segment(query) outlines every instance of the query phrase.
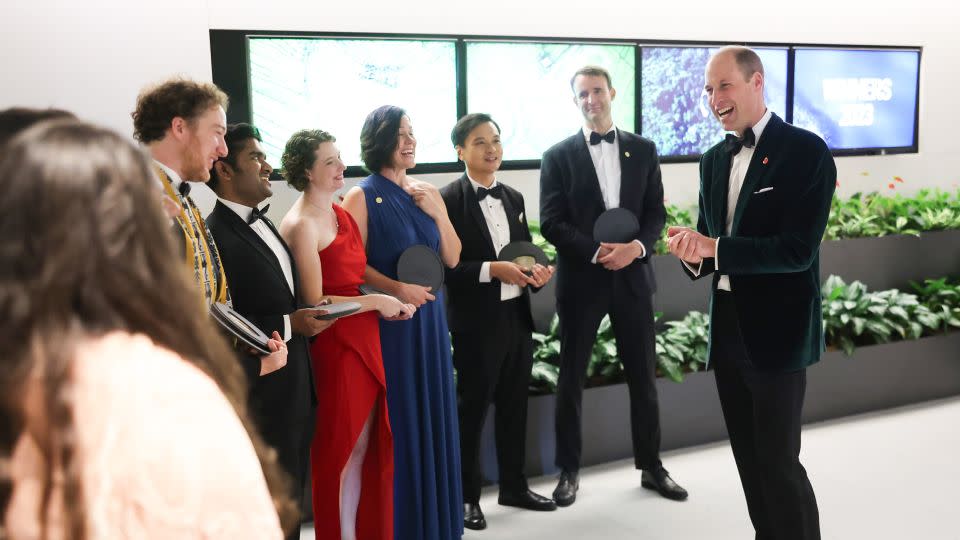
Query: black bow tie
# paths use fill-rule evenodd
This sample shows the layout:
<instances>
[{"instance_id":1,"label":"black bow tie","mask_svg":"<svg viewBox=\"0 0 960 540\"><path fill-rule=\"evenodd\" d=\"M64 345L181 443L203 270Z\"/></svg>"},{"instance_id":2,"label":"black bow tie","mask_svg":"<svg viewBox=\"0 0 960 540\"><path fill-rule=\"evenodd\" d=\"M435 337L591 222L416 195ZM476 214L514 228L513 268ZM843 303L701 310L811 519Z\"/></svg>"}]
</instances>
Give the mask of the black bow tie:
<instances>
[{"instance_id":1,"label":"black bow tie","mask_svg":"<svg viewBox=\"0 0 960 540\"><path fill-rule=\"evenodd\" d=\"M615 130L611 130L602 136L596 132L591 132L590 137L590 144L595 145L600 144L601 140L605 141L610 144L614 143L615 139Z\"/></svg>"},{"instance_id":2,"label":"black bow tie","mask_svg":"<svg viewBox=\"0 0 960 540\"><path fill-rule=\"evenodd\" d=\"M727 134L725 140L726 148L732 155L736 155L740 151L742 147L753 148L755 145L755 137L752 127L745 130L743 137L738 137L734 134Z\"/></svg>"},{"instance_id":3,"label":"black bow tie","mask_svg":"<svg viewBox=\"0 0 960 540\"><path fill-rule=\"evenodd\" d=\"M478 201L482 201L488 195L497 199L501 199L502 191L502 187L499 183L497 185L489 189L483 187L479 187L477 191L477 195Z\"/></svg>"},{"instance_id":4,"label":"black bow tie","mask_svg":"<svg viewBox=\"0 0 960 540\"><path fill-rule=\"evenodd\" d=\"M186 197L190 194L191 187L188 182L182 181L177 189L182 197Z\"/></svg>"},{"instance_id":5,"label":"black bow tie","mask_svg":"<svg viewBox=\"0 0 960 540\"><path fill-rule=\"evenodd\" d=\"M267 211L269 210L270 205L268 204L261 209L254 208L248 220L248 224L252 225L254 223L258 220L263 219L265 220Z\"/></svg>"}]
</instances>

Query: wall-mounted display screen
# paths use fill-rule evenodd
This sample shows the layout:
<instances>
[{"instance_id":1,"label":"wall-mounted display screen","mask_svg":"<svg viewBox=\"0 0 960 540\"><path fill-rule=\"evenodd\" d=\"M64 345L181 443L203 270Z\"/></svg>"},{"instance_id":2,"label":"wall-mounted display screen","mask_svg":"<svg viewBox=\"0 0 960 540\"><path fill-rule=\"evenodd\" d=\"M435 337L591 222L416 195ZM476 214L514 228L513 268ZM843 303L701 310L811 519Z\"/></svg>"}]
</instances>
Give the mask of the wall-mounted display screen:
<instances>
[{"instance_id":1,"label":"wall-mounted display screen","mask_svg":"<svg viewBox=\"0 0 960 540\"><path fill-rule=\"evenodd\" d=\"M839 150L902 149L916 149L918 83L920 54L917 50L894 50L808 49L799 48L795 51L793 120L795 125L815 132L825 140L830 148Z\"/></svg>"},{"instance_id":2,"label":"wall-mounted display screen","mask_svg":"<svg viewBox=\"0 0 960 540\"><path fill-rule=\"evenodd\" d=\"M457 78L454 40L438 40L306 38L251 37L249 41L249 84L252 121L260 130L270 163L278 168L286 140L300 128L322 129L336 136L342 158L347 165L360 165L359 135L365 116L375 108L387 104L400 106L409 113L418 140L417 162L450 162L456 159L450 148L449 133L457 118Z\"/></svg>"},{"instance_id":3,"label":"wall-mounted display screen","mask_svg":"<svg viewBox=\"0 0 960 540\"><path fill-rule=\"evenodd\" d=\"M697 161L702 153L723 139L725 132L711 112L704 86L704 71L709 58L722 44L624 39L590 40L556 37L539 41L530 37L293 33L273 31L210 30L213 80L230 95L229 122L251 122L261 129L270 163L279 167L283 146L292 133L303 128L321 128L335 135L350 176L362 175L358 136L367 113L384 104L398 105L409 112L418 141L416 173L462 171L449 137L460 113L490 113L502 129L505 169L536 168L544 150L575 133L584 122L569 85L573 72L586 65L600 65L610 72L616 95L611 108L616 126L651 139L665 162ZM776 43L752 45L764 64L765 103L780 118L819 134L837 155L918 152L919 72L922 48Z\"/></svg>"},{"instance_id":4,"label":"wall-mounted display screen","mask_svg":"<svg viewBox=\"0 0 960 540\"><path fill-rule=\"evenodd\" d=\"M467 85L467 112L488 112L501 126L505 160L538 160L546 149L574 133L584 123L580 111L573 101L570 79L579 68L589 64L601 66L610 72L616 95L612 107L614 124L621 129L635 132L636 48L632 44L615 45L576 43L474 42L467 41L466 45Z\"/></svg>"},{"instance_id":5,"label":"wall-mounted display screen","mask_svg":"<svg viewBox=\"0 0 960 540\"><path fill-rule=\"evenodd\" d=\"M642 135L654 141L661 156L668 157L698 156L724 138L724 129L710 111L704 87L704 72L710 56L716 51L716 47L643 46L641 63ZM765 99L769 109L786 120L788 48L754 48L760 57L764 67L765 81Z\"/></svg>"}]
</instances>

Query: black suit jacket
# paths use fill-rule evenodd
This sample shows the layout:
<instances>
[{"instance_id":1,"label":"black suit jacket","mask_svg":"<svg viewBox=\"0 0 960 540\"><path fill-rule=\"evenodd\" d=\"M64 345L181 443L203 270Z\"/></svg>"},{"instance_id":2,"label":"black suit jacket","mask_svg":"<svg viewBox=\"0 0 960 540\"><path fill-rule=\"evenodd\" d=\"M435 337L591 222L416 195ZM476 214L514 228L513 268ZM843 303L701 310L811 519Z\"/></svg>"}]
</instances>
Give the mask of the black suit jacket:
<instances>
[{"instance_id":1,"label":"black suit jacket","mask_svg":"<svg viewBox=\"0 0 960 540\"><path fill-rule=\"evenodd\" d=\"M636 237L646 248L646 255L616 273L590 262L600 245L592 239L594 222L605 210L598 178L582 130L573 135L548 149L543 156L541 167L540 206L541 231L545 238L557 247L558 254L557 297L561 298L572 295L585 296L593 295L600 287L609 287L615 273L626 280L636 295L652 295L656 289L652 268L649 263L655 244L663 229L666 217L660 168L654 142L632 133L618 130L621 173L620 206L633 212L640 222L640 231Z\"/></svg>"},{"instance_id":2,"label":"black suit jacket","mask_svg":"<svg viewBox=\"0 0 960 540\"><path fill-rule=\"evenodd\" d=\"M479 276L482 264L489 261L497 261L497 254L475 192L465 173L461 178L445 186L440 190L451 222L462 244L460 262L453 268L447 268L445 281L448 293L448 320L451 331L458 332L482 329L499 313L501 284L499 280L493 279L488 283L479 283ZM502 201L510 229L511 241L532 241L527 224L523 197L518 191L500 182L503 189ZM531 329L529 287L523 287L520 299L525 304Z\"/></svg>"},{"instance_id":3,"label":"black suit jacket","mask_svg":"<svg viewBox=\"0 0 960 540\"><path fill-rule=\"evenodd\" d=\"M729 275L740 323L743 340L752 363L760 369L789 371L803 368L819 360L823 345L821 299L819 272L819 248L825 230L836 185L836 166L827 145L815 134L788 124L773 114L759 140L741 188L729 237L725 231L731 155L720 142L701 157L700 207L697 228L700 233L718 239L718 259L705 259L699 277L714 273L714 289L721 273ZM684 266L690 277L696 277Z\"/></svg>"},{"instance_id":4,"label":"black suit jacket","mask_svg":"<svg viewBox=\"0 0 960 540\"><path fill-rule=\"evenodd\" d=\"M277 257L251 227L232 210L218 201L206 221L218 247L235 310L255 324L269 336L274 330L283 335L284 327L283 316L292 313L300 307L299 277L291 254L294 289L292 294ZM256 415L274 424L285 420L291 423L301 422L316 402L307 338L294 334L288 342L288 360L286 366L263 377L259 376L259 362L244 362L250 384L250 400ZM267 223L290 255L289 249L272 225Z\"/></svg>"}]
</instances>

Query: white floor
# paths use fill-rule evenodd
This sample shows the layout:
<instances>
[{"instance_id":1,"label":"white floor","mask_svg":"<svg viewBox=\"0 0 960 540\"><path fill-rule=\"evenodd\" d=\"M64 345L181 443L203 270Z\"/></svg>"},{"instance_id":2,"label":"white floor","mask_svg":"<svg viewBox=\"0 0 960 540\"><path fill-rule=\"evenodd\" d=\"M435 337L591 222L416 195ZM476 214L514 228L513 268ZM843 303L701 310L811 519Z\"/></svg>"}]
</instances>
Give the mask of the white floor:
<instances>
[{"instance_id":1,"label":"white floor","mask_svg":"<svg viewBox=\"0 0 960 540\"><path fill-rule=\"evenodd\" d=\"M823 540L960 540L960 397L808 426L804 431L802 458L818 497ZM673 477L691 493L690 500L677 504L640 487L640 474L632 468L631 459L582 470L577 502L573 506L545 514L498 506L496 487L485 489L481 502L489 527L484 531L467 531L464 538L477 540L590 539L751 540L753 536L729 444L721 443L666 453L662 459ZM531 489L549 497L555 485L554 477L531 479ZM304 526L301 539L313 539L313 528Z\"/></svg>"}]
</instances>

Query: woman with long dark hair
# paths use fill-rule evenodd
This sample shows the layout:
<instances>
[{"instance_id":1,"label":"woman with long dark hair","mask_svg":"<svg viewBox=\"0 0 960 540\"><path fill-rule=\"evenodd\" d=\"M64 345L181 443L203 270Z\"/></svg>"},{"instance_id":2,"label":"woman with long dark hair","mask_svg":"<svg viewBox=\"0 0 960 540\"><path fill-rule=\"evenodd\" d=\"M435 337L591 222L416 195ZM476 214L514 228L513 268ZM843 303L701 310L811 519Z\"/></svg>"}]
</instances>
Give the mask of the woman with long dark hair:
<instances>
[{"instance_id":1,"label":"woman with long dark hair","mask_svg":"<svg viewBox=\"0 0 960 540\"><path fill-rule=\"evenodd\" d=\"M56 121L38 125L10 140L0 161L0 368L0 513L3 517L0 538L281 538L280 522L295 528L295 510L286 496L274 453L263 445L246 418L244 376L233 351L214 328L192 280L175 252L168 219L160 211L160 195L145 155L113 131L74 121Z\"/></svg>"}]
</instances>

